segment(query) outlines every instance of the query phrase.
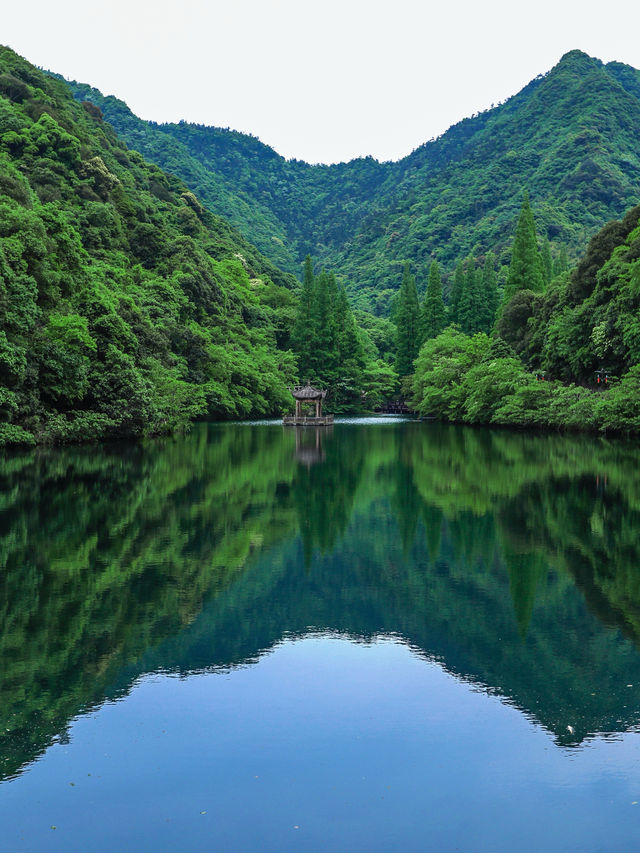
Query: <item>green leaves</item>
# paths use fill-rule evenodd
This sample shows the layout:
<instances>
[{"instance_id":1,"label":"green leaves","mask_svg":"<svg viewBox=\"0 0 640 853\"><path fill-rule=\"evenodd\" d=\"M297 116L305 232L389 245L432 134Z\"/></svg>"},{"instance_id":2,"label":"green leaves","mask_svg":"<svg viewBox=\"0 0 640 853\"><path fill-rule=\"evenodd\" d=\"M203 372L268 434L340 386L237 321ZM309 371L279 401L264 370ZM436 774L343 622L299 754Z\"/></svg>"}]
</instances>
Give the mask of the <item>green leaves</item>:
<instances>
[{"instance_id":1,"label":"green leaves","mask_svg":"<svg viewBox=\"0 0 640 853\"><path fill-rule=\"evenodd\" d=\"M277 348L288 346L292 322L292 281L264 259L222 220L212 215L181 182L126 149L104 122L73 101L65 87L36 71L10 51L0 47L0 418L3 443L36 435L39 441L70 442L116 436L168 433L198 418L280 414L296 370L292 354Z\"/></svg>"},{"instance_id":2,"label":"green leaves","mask_svg":"<svg viewBox=\"0 0 640 853\"><path fill-rule=\"evenodd\" d=\"M393 319L396 326L396 371L400 377L407 376L413 373L413 363L420 347L422 334L420 312L415 277L411 274L408 262L404 266L402 282L398 296Z\"/></svg>"},{"instance_id":3,"label":"green leaves","mask_svg":"<svg viewBox=\"0 0 640 853\"><path fill-rule=\"evenodd\" d=\"M308 255L304 267L304 280L293 331L293 342L298 361L298 375L301 382L311 381L328 390L327 403L329 410L337 413L345 411L357 411L362 408L363 396L367 388L372 392L372 400L378 400L381 386L367 380L366 372L369 367L358 327L343 287L338 286L334 275L323 270L316 276L313 272L312 260ZM367 406L375 404L367 399Z\"/></svg>"},{"instance_id":4,"label":"green leaves","mask_svg":"<svg viewBox=\"0 0 640 853\"><path fill-rule=\"evenodd\" d=\"M546 277L551 256L553 276L567 270L566 247L572 257L583 250L588 237L609 218L636 202L640 157L637 142L640 132L640 112L635 69L613 63L606 65L584 55L579 61L565 58L543 78L537 78L509 101L456 124L437 139L422 145L397 163L379 163L370 157L328 167L287 160L253 137L232 131L189 124L158 125L141 121L122 102L81 84L71 84L77 97L94 101L129 145L185 181L210 210L221 212L279 266L297 274L301 260L309 253L343 276L355 306L388 317L400 281L399 268L408 259L419 282L427 279L432 258L437 256L445 280L452 279L457 261L471 253L480 258L492 247L504 269L525 185L536 200L536 218L541 234L553 241L548 255L543 241ZM458 322L455 287L452 292L450 321ZM538 291L539 282L526 281L522 286Z\"/></svg>"},{"instance_id":5,"label":"green leaves","mask_svg":"<svg viewBox=\"0 0 640 853\"><path fill-rule=\"evenodd\" d=\"M439 266L436 261L432 261L426 292L421 311L422 341L435 337L444 329L446 322L446 310L443 298L443 291Z\"/></svg>"},{"instance_id":6,"label":"green leaves","mask_svg":"<svg viewBox=\"0 0 640 853\"><path fill-rule=\"evenodd\" d=\"M507 284L504 291L503 304L507 303L518 290L530 290L534 292L541 292L545 285L545 272L543 260L538 249L536 231L533 215L530 206L528 193L525 189L521 210L516 229Z\"/></svg>"}]
</instances>

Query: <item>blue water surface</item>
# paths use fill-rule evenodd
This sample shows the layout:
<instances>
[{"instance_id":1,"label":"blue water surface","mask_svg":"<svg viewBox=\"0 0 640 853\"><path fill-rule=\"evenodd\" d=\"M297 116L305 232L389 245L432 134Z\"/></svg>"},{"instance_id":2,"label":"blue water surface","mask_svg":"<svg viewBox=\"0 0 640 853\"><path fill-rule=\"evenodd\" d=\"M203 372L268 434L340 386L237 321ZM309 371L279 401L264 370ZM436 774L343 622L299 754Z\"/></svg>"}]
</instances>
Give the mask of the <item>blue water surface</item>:
<instances>
[{"instance_id":1,"label":"blue water surface","mask_svg":"<svg viewBox=\"0 0 640 853\"><path fill-rule=\"evenodd\" d=\"M394 424L337 424L333 431L300 437L273 425L198 427L185 438L143 446L17 455L6 461L5 562L3 595L0 820L4 849L19 851L632 851L640 840L640 671L636 627L640 598L634 446L556 437L511 436L408 422Z\"/></svg>"}]
</instances>

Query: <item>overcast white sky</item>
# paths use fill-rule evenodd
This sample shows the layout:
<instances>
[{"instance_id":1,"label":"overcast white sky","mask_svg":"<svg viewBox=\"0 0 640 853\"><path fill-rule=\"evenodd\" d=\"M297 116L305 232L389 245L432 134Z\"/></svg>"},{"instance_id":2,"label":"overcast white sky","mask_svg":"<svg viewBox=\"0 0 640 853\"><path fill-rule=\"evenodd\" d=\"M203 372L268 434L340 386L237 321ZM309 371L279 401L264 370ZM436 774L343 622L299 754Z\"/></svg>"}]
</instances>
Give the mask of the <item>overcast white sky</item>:
<instances>
[{"instance_id":1,"label":"overcast white sky","mask_svg":"<svg viewBox=\"0 0 640 853\"><path fill-rule=\"evenodd\" d=\"M578 48L605 61L616 59L640 68L640 5L633 0L610 0L606 2L547 0L524 4L506 0L425 2L366 0L180 0L33 0L21 3L4 1L0 23L0 40L35 64L95 86L126 101L138 116L159 121L186 120L251 132L283 155L313 162L333 162L370 154L380 159L397 159L462 118L511 96L537 74L547 72L567 50Z\"/></svg>"}]
</instances>

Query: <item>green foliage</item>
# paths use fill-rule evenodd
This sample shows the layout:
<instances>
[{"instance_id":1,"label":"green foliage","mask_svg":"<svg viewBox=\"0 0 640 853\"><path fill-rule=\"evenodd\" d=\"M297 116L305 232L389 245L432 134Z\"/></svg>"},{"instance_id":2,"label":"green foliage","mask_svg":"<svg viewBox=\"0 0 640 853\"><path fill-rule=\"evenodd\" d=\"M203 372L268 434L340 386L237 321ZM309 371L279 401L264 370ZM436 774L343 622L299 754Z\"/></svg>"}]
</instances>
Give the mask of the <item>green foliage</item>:
<instances>
[{"instance_id":1,"label":"green foliage","mask_svg":"<svg viewBox=\"0 0 640 853\"><path fill-rule=\"evenodd\" d=\"M521 290L506 306L497 326L498 334L508 341L529 366L542 369L562 381L593 385L594 371L604 368L610 375L621 377L640 361L640 338L637 318L640 308L640 206L629 211L622 220L609 223L591 240L584 256L572 272L557 275L543 295Z\"/></svg>"},{"instance_id":2,"label":"green foliage","mask_svg":"<svg viewBox=\"0 0 640 853\"><path fill-rule=\"evenodd\" d=\"M369 353L362 339L367 337L359 330L344 289L338 286L334 275L323 270L315 277L311 257L306 258L304 268L304 281L293 332L294 347L298 358L298 371L302 381L309 381L327 389L327 404L330 410L337 412L361 410L364 399L368 408L380 405L390 382L389 373L394 373L375 357L375 347L370 343Z\"/></svg>"},{"instance_id":3,"label":"green foliage","mask_svg":"<svg viewBox=\"0 0 640 853\"><path fill-rule=\"evenodd\" d=\"M388 316L399 284L401 265L408 259L418 280L426 282L433 257L438 259L445 279L452 280L457 261L471 254L480 258L489 250L495 250L501 270L509 263L508 252L525 185L531 191L544 254L548 237L555 275L567 270L567 248L572 261L602 224L636 203L640 177L640 96L636 70L618 63L603 64L579 51L571 51L547 74L535 79L508 101L462 121L396 163L379 163L371 158L327 166L288 161L255 138L233 131L184 123L159 125L138 120L122 102L79 83L70 84L77 98L95 103L130 147L186 182L208 208L224 215L265 254L284 269L296 274L304 257L310 253L329 269L339 270L356 307ZM455 292L451 292L449 321L457 322ZM154 192L163 192L155 181Z\"/></svg>"},{"instance_id":4,"label":"green foliage","mask_svg":"<svg viewBox=\"0 0 640 853\"><path fill-rule=\"evenodd\" d=\"M513 245L508 279L503 298L505 305L519 290L543 291L545 284L545 273L544 264L538 248L535 224L529 201L528 191L525 191L521 210L516 229Z\"/></svg>"},{"instance_id":5,"label":"green foliage","mask_svg":"<svg viewBox=\"0 0 640 853\"><path fill-rule=\"evenodd\" d=\"M446 310L443 298L443 291L438 262L434 260L431 264L426 292L421 311L422 341L435 337L444 329L446 322Z\"/></svg>"},{"instance_id":6,"label":"green foliage","mask_svg":"<svg viewBox=\"0 0 640 853\"><path fill-rule=\"evenodd\" d=\"M449 318L452 323L459 323L460 306L465 284L465 270L463 260L459 260L456 266L452 285L449 296Z\"/></svg>"},{"instance_id":7,"label":"green foliage","mask_svg":"<svg viewBox=\"0 0 640 853\"><path fill-rule=\"evenodd\" d=\"M488 324L486 320L487 307L484 293L482 273L477 272L475 258L470 256L466 263L466 272L457 312L457 322L463 331L468 334L472 334L477 331L485 331Z\"/></svg>"},{"instance_id":8,"label":"green foliage","mask_svg":"<svg viewBox=\"0 0 640 853\"><path fill-rule=\"evenodd\" d=\"M409 264L405 262L401 286L399 291L393 319L396 326L396 361L395 368L400 377L408 376L413 373L413 363L418 353L421 341L421 325L420 310L415 278L410 271Z\"/></svg>"},{"instance_id":9,"label":"green foliage","mask_svg":"<svg viewBox=\"0 0 640 853\"><path fill-rule=\"evenodd\" d=\"M638 403L638 365L640 361L640 329L636 319L640 304L640 207L635 207L621 222L609 223L590 243L587 253L572 274L557 277L543 294L518 286L504 306L495 329L499 337L490 344L485 336L472 338L451 328L421 349L412 384L414 406L420 413L463 422L592 430L640 431L640 407ZM468 260L469 269L458 309L463 331L473 331L472 295L476 287L473 258ZM521 249L529 240L529 270L537 265L538 255L526 194L518 229ZM623 380L594 389L595 369L604 357L618 368ZM496 293L491 278L492 258L487 259L483 279L492 283L487 292ZM512 264L512 270L526 270L524 249L517 264ZM527 368L543 367L547 375L533 375ZM613 374L610 367L596 375ZM591 378L591 388L582 387ZM549 381L551 372L557 381Z\"/></svg>"},{"instance_id":10,"label":"green foliage","mask_svg":"<svg viewBox=\"0 0 640 853\"><path fill-rule=\"evenodd\" d=\"M288 401L287 386L295 380L296 361L289 349L297 299L297 282L265 259L222 219L211 214L181 181L161 171L124 146L94 108L88 110L73 99L65 85L41 73L6 48L0 48L0 412L1 443L72 442L127 435L140 436L175 431L199 417L218 418L279 414Z\"/></svg>"},{"instance_id":11,"label":"green foliage","mask_svg":"<svg viewBox=\"0 0 640 853\"><path fill-rule=\"evenodd\" d=\"M414 377L412 381L413 405L416 411L423 415L436 416L445 420L456 421L463 419L467 391L464 386L464 379L469 370L483 360L490 347L490 339L482 333L469 337L454 327L450 327L435 338L427 341L422 347L416 361Z\"/></svg>"},{"instance_id":12,"label":"green foliage","mask_svg":"<svg viewBox=\"0 0 640 853\"><path fill-rule=\"evenodd\" d=\"M483 333L470 337L454 328L449 328L436 338L425 343L419 354L412 383L413 405L417 412L449 421L522 427L640 433L640 366L636 365L608 390L598 390L573 384L567 385L528 371L520 359L514 356L500 339L492 342Z\"/></svg>"},{"instance_id":13,"label":"green foliage","mask_svg":"<svg viewBox=\"0 0 640 853\"><path fill-rule=\"evenodd\" d=\"M493 327L499 302L497 279L495 268L495 256L491 251L486 256L482 272L482 295L480 303L480 330L489 334Z\"/></svg>"},{"instance_id":14,"label":"green foliage","mask_svg":"<svg viewBox=\"0 0 640 853\"><path fill-rule=\"evenodd\" d=\"M553 276L553 263L551 255L550 244L548 239L545 235L542 242L541 257L543 269L545 287L549 284Z\"/></svg>"}]
</instances>

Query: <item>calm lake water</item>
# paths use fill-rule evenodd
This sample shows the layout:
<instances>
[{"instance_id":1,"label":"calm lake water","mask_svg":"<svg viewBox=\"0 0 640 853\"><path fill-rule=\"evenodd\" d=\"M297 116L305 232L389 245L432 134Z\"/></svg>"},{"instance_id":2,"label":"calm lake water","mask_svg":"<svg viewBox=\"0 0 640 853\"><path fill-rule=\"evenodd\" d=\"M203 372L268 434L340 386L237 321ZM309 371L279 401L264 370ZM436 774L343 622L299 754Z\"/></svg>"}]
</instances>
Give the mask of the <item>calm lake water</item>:
<instances>
[{"instance_id":1,"label":"calm lake water","mask_svg":"<svg viewBox=\"0 0 640 853\"><path fill-rule=\"evenodd\" d=\"M441 851L633 851L640 842L640 448L636 443L580 437L523 435L386 419L337 423L331 430L285 430L278 424L197 425L188 437L145 443L18 453L0 459L0 848L10 851Z\"/></svg>"}]
</instances>

